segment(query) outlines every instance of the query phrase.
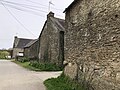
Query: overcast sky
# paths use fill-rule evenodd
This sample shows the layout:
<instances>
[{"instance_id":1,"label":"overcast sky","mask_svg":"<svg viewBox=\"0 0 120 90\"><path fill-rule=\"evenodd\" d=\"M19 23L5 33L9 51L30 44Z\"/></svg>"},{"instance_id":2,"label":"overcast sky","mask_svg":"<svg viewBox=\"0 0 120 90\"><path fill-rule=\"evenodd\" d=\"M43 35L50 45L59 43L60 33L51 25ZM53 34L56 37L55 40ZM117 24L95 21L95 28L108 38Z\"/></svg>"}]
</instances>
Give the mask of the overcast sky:
<instances>
[{"instance_id":1,"label":"overcast sky","mask_svg":"<svg viewBox=\"0 0 120 90\"><path fill-rule=\"evenodd\" d=\"M49 11L48 6L49 8L49 1L51 0L0 0L0 49L7 48L5 49L12 48L14 39L14 36L17 36L21 38L27 38L34 39L38 38L43 26L46 19L46 15L47 15ZM56 17L63 18L64 18L64 16L63 12L65 9L73 0L52 0L53 6L52 4L50 10L54 12Z\"/></svg>"}]
</instances>

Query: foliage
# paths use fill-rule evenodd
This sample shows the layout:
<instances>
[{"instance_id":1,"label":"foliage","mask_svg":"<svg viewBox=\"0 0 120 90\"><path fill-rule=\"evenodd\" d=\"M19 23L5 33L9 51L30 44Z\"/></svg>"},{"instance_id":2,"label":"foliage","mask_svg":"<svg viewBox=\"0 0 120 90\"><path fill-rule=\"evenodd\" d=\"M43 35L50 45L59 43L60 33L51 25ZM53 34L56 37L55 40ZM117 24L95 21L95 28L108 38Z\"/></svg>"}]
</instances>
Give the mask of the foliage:
<instances>
[{"instance_id":1,"label":"foliage","mask_svg":"<svg viewBox=\"0 0 120 90\"><path fill-rule=\"evenodd\" d=\"M55 64L49 63L43 63L35 62L31 62L31 64L30 65L41 70L42 71L61 71L63 69L61 68Z\"/></svg>"},{"instance_id":2,"label":"foliage","mask_svg":"<svg viewBox=\"0 0 120 90\"><path fill-rule=\"evenodd\" d=\"M22 57L22 59L21 57L19 61L25 63L23 62L28 62L30 60L28 58L24 57Z\"/></svg>"},{"instance_id":3,"label":"foliage","mask_svg":"<svg viewBox=\"0 0 120 90\"><path fill-rule=\"evenodd\" d=\"M62 71L62 68L61 68L55 64L47 63L40 63L35 60L31 61L30 62L28 58L21 58L21 60L15 61L14 62L22 66L31 70L38 71Z\"/></svg>"},{"instance_id":4,"label":"foliage","mask_svg":"<svg viewBox=\"0 0 120 90\"><path fill-rule=\"evenodd\" d=\"M80 86L80 84L75 81L73 81L68 77L63 74L57 78L54 78L48 79L45 81L44 82L44 83L47 88L47 90L86 90L84 89Z\"/></svg>"},{"instance_id":5,"label":"foliage","mask_svg":"<svg viewBox=\"0 0 120 90\"><path fill-rule=\"evenodd\" d=\"M0 59L6 59L9 54L7 51L0 51Z\"/></svg>"},{"instance_id":6,"label":"foliage","mask_svg":"<svg viewBox=\"0 0 120 90\"><path fill-rule=\"evenodd\" d=\"M15 61L11 61L21 66L30 70L36 71L40 71L40 69L30 66L30 62L21 62L17 61L13 60Z\"/></svg>"}]
</instances>

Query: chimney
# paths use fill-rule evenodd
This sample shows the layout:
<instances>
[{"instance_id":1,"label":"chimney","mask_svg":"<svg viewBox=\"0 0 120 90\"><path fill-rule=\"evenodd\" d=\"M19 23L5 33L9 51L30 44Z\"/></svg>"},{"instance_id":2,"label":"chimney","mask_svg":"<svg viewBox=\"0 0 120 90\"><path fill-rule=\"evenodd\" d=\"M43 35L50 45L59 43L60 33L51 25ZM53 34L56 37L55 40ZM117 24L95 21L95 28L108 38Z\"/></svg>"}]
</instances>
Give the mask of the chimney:
<instances>
[{"instance_id":1,"label":"chimney","mask_svg":"<svg viewBox=\"0 0 120 90\"><path fill-rule=\"evenodd\" d=\"M49 15L48 13L47 18L54 17L54 13L53 12L49 12Z\"/></svg>"},{"instance_id":2,"label":"chimney","mask_svg":"<svg viewBox=\"0 0 120 90\"><path fill-rule=\"evenodd\" d=\"M15 36L14 39L15 37L15 39L19 37Z\"/></svg>"}]
</instances>

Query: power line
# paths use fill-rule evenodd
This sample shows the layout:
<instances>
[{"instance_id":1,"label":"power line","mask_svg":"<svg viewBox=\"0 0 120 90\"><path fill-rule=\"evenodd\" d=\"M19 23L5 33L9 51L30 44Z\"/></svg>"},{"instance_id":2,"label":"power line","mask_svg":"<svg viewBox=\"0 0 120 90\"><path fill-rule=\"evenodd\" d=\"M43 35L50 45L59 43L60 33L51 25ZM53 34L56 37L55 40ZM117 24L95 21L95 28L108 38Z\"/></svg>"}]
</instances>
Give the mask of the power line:
<instances>
[{"instance_id":1,"label":"power line","mask_svg":"<svg viewBox=\"0 0 120 90\"><path fill-rule=\"evenodd\" d=\"M14 2L2 0L3 3L4 2L12 4L24 6L28 6L36 8L41 8L39 9L44 8L48 9L46 7L42 7L30 5L26 4L22 4ZM1 1L1 0L0 0L0 1Z\"/></svg>"},{"instance_id":2,"label":"power line","mask_svg":"<svg viewBox=\"0 0 120 90\"><path fill-rule=\"evenodd\" d=\"M41 15L38 13L33 11L27 10L20 8L17 7L12 5L7 4L3 4L11 8L24 12L28 12L28 13L36 15L41 17L45 17L46 16Z\"/></svg>"},{"instance_id":3,"label":"power line","mask_svg":"<svg viewBox=\"0 0 120 90\"><path fill-rule=\"evenodd\" d=\"M0 0L1 1L3 1L5 3L3 4L8 3L7 5L7 6L14 8L18 10L19 10L26 12L24 11L37 15L38 15L40 14L35 11L38 11L44 13L48 14L47 13L49 12L41 10L35 8L42 8L40 7L26 4L22 4L14 2L12 2L4 0ZM41 3L34 2L30 0L26 0L29 1L33 3L42 5L43 4L39 4ZM64 17L62 15L56 14L57 16ZM22 9L17 7L14 7L16 6L20 6L21 8L22 6ZM23 8L29 9L31 9L29 10L27 10L23 9ZM13 5L8 5L9 4L10 4L16 5L14 6L11 6ZM39 15L43 17L45 16ZM43 5L44 6L46 7L46 5ZM33 11L29 11L31 10L32 10ZM33 7L34 7L34 8L33 9Z\"/></svg>"},{"instance_id":4,"label":"power line","mask_svg":"<svg viewBox=\"0 0 120 90\"><path fill-rule=\"evenodd\" d=\"M44 8L48 9L45 7L49 7L46 5L44 5L37 2L34 2L30 0L25 0L35 4L43 6L43 7L36 6L23 4L13 2L9 1L1 0L0 1L9 3L14 4L25 6L35 7L36 8L41 8L39 9ZM63 11L62 9L59 9L52 7L51 8L56 10Z\"/></svg>"},{"instance_id":5,"label":"power line","mask_svg":"<svg viewBox=\"0 0 120 90\"><path fill-rule=\"evenodd\" d=\"M23 9L24 7L20 8L19 7L9 4L4 3L4 5L6 5L9 6L10 8L13 8L19 10L19 11L27 12L38 16L45 17L46 16L40 15L41 14L35 11L34 11L34 9L30 8L31 10ZM62 15L59 14L56 14L56 16L64 17ZM47 14L47 12L45 11L42 12L43 13ZM28 8L29 9L29 8ZM41 12L41 11L40 11Z\"/></svg>"},{"instance_id":6,"label":"power line","mask_svg":"<svg viewBox=\"0 0 120 90\"><path fill-rule=\"evenodd\" d=\"M10 8L13 8L19 10L19 11L27 12L35 15L40 16L44 18L46 16L40 15L40 13L36 12L34 9L30 8L31 10L27 10L27 9L30 9L25 6L25 8L27 8L27 9L23 9L24 7L21 8L17 7L18 5L17 6L16 5L15 6L10 4L6 4L5 2L4 5L9 6ZM60 15L60 14L56 14L56 16L60 16L60 17L63 17L63 15ZM46 13L47 14L47 12L45 11L42 12L42 13ZM21 6L20 6L21 7ZM40 12L41 12L41 11Z\"/></svg>"},{"instance_id":7,"label":"power line","mask_svg":"<svg viewBox=\"0 0 120 90\"><path fill-rule=\"evenodd\" d=\"M14 5L18 5L22 7L27 8L33 10L40 11L41 12L48 13L48 12L38 9L32 7L36 7L37 6L34 6L23 4L16 3L7 1L3 1L6 3L13 4ZM41 7L39 7L39 8L40 8ZM37 7L37 8L38 8L38 7Z\"/></svg>"},{"instance_id":8,"label":"power line","mask_svg":"<svg viewBox=\"0 0 120 90\"><path fill-rule=\"evenodd\" d=\"M40 5L45 7L49 7L46 5L44 5L40 3L29 0L25 0L35 4ZM56 10L63 11L62 9L58 9L58 8L51 7L51 8Z\"/></svg>"},{"instance_id":9,"label":"power line","mask_svg":"<svg viewBox=\"0 0 120 90\"><path fill-rule=\"evenodd\" d=\"M32 32L23 25L12 13L4 4L4 3L1 2L1 3L4 7L15 20L27 31L30 33L31 33L31 35L35 36Z\"/></svg>"}]
</instances>

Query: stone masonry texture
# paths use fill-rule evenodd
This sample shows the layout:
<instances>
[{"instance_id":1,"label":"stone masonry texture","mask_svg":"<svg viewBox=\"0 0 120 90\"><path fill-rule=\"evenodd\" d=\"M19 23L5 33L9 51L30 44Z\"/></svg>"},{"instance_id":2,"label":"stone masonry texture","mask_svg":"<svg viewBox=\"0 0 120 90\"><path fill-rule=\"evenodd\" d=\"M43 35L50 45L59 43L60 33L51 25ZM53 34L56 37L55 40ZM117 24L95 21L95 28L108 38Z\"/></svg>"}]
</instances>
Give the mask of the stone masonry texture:
<instances>
[{"instance_id":1,"label":"stone masonry texture","mask_svg":"<svg viewBox=\"0 0 120 90\"><path fill-rule=\"evenodd\" d=\"M24 55L25 57L30 59L31 60L38 60L39 48L39 41L38 40L36 41L31 45L29 47L25 47L24 50Z\"/></svg>"},{"instance_id":2,"label":"stone masonry texture","mask_svg":"<svg viewBox=\"0 0 120 90\"><path fill-rule=\"evenodd\" d=\"M65 68L65 74L69 76L73 79L75 79L79 81L83 86L86 86L86 89L91 90L120 90L120 0L76 0L76 4L75 2L65 13L66 13L66 20L65 41L65 62L69 63L68 64Z\"/></svg>"},{"instance_id":3,"label":"stone masonry texture","mask_svg":"<svg viewBox=\"0 0 120 90\"><path fill-rule=\"evenodd\" d=\"M64 25L65 21L61 19L56 18L54 17L54 13L50 12L47 17L47 19L45 23L42 31L39 38L39 42L40 46L39 51L39 56L40 62L41 62L45 63L44 62L56 64L56 65L61 66L63 62L62 53L60 47L61 49L60 40L61 40L60 35L61 32L64 32L64 28L65 30ZM64 46L63 47L64 49Z\"/></svg>"}]
</instances>

